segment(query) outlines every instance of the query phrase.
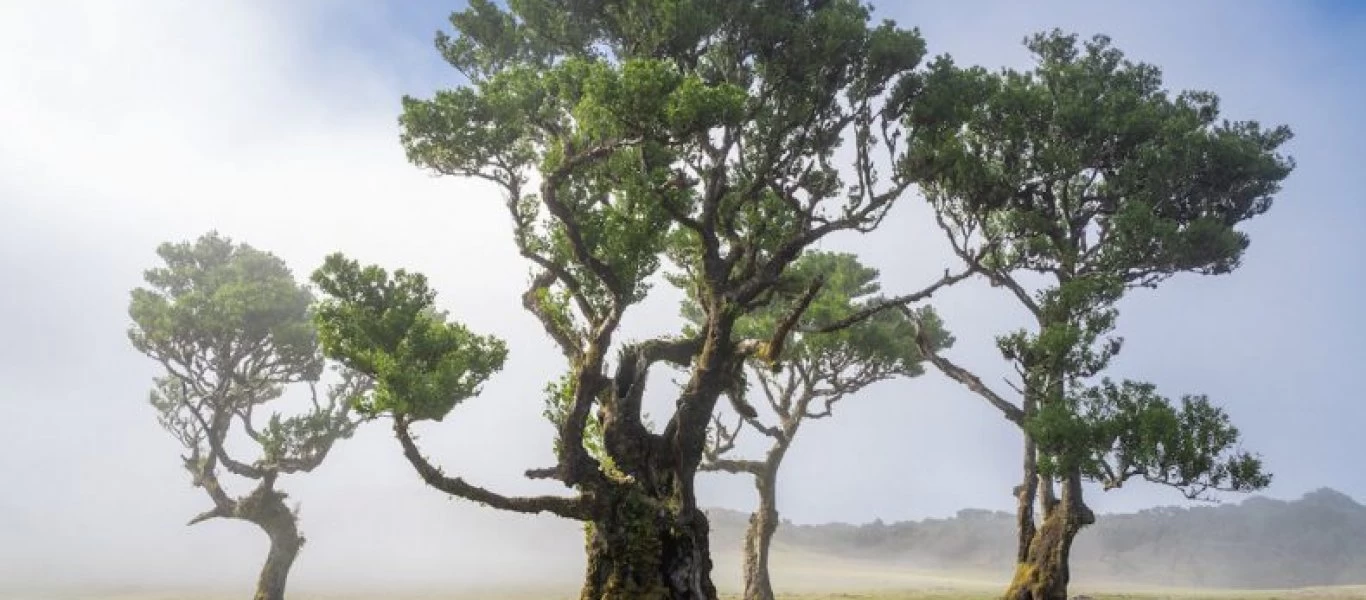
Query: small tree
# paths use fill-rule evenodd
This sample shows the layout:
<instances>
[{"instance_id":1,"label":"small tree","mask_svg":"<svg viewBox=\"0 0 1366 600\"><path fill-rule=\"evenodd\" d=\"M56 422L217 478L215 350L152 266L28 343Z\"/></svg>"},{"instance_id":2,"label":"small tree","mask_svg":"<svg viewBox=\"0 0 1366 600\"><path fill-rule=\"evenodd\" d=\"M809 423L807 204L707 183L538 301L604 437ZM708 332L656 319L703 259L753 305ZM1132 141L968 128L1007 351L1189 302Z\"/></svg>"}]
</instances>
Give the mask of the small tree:
<instances>
[{"instance_id":1,"label":"small tree","mask_svg":"<svg viewBox=\"0 0 1366 600\"><path fill-rule=\"evenodd\" d=\"M1101 35L1079 46L1077 37L1055 32L1026 40L1039 64L1030 72L961 69L944 57L932 64L923 97L906 115L917 131L905 167L921 186L956 253L968 267L1011 294L1033 316L1035 328L998 337L998 348L1019 374L1018 403L1007 400L971 372L925 348L927 357L943 372L982 396L1025 432L1024 471L1018 494L1018 570L1006 596L1011 599L1066 599L1069 549L1076 533L1095 518L1082 499L1083 481L1096 481L1110 490L1135 477L1175 487L1192 497L1204 497L1209 490L1255 491L1270 482L1256 457L1237 450L1238 430L1204 396L1185 397L1178 407L1146 383L1095 381L1120 349L1122 339L1110 337L1117 315L1116 304L1129 289L1155 286L1176 273L1223 274L1237 267L1249 240L1235 226L1266 211L1293 163L1276 152L1291 136L1287 128L1262 129L1256 122L1220 122L1217 97L1205 92L1165 93L1157 67L1129 62ZM1036 524L1036 505L1044 514Z\"/></svg>"},{"instance_id":2,"label":"small tree","mask_svg":"<svg viewBox=\"0 0 1366 600\"><path fill-rule=\"evenodd\" d=\"M192 525L216 518L240 519L255 524L270 537L270 551L257 583L256 600L282 600L290 568L304 542L297 525L297 512L286 505L287 494L275 488L279 475L311 471L321 464L337 440L350 437L357 423L350 411L350 400L365 392L365 380L347 372L321 401L316 390L324 364L309 317L310 292L296 282L284 262L274 256L210 232L193 243L162 244L156 251L165 264L144 273L148 287L133 289L129 311L133 324L128 334L135 348L159 362L166 372L155 380L150 399L161 425L188 450L182 461L196 487L204 489L214 506L188 522ZM277 412L261 423L262 407L281 398L288 386L304 384L312 395L312 408L300 415L283 417ZM259 447L259 457L249 462L227 449L233 431ZM223 472L257 482L253 490L243 496L232 496L220 480Z\"/></svg>"},{"instance_id":3,"label":"small tree","mask_svg":"<svg viewBox=\"0 0 1366 600\"><path fill-rule=\"evenodd\" d=\"M451 16L456 36L438 35L438 48L469 83L424 100L405 98L401 137L411 161L437 173L486 180L504 195L517 248L536 270L522 301L566 357L566 375L550 387L548 412L557 430L557 465L528 473L561 481L574 496L507 497L445 475L417 452L409 428L414 421L443 418L461 394L475 389L408 386L471 358L445 354L409 355L405 340L431 335L450 342L449 353L480 347L478 366L496 368L493 340L458 342L460 327L422 312L431 303L424 283L403 281L337 258L316 275L336 301L328 352L379 378L373 411L394 415L395 432L417 472L434 488L504 509L555 514L589 523L584 599L713 599L707 521L696 505L693 485L716 402L736 384L746 361L758 355L779 362L802 305L761 338L745 338L735 328L741 318L772 303L785 270L807 249L832 232L873 230L909 184L902 176L878 177L874 155L900 159L899 116L919 90L920 36L889 23L871 26L869 9L852 0L806 3L771 0L672 0L663 2L514 0L504 8L485 0ZM619 329L626 311L642 302L665 262L677 268L675 282L694 296L704 318L694 333L621 344ZM642 420L641 407L649 371L662 362L688 370L687 382L658 430ZM418 328L368 331L350 315L369 314ZM854 182L843 182L834 161L843 139L851 153ZM487 374L454 370L449 374L463 386ZM753 409L736 400L741 415Z\"/></svg>"},{"instance_id":4,"label":"small tree","mask_svg":"<svg viewBox=\"0 0 1366 600\"><path fill-rule=\"evenodd\" d=\"M852 326L829 333L820 333L823 328L882 304L877 270L861 266L854 255L810 251L783 274L787 288L801 291L817 281L823 282L787 345L787 359L779 370L767 362L753 358L747 365L749 380L757 384L772 415L767 420L757 415L741 415L736 425L728 427L717 417L701 469L753 476L758 494L758 507L750 518L743 549L744 600L774 600L769 567L769 554L772 538L780 522L777 507L777 478L782 462L804 421L829 417L836 403L874 383L898 377L915 377L923 373L922 358L916 342L917 324L926 330L930 346L936 350L949 347L953 339L939 327L938 317L928 306L912 312L883 311ZM791 294L748 316L737 325L738 331L758 333L773 330L803 296ZM738 435L745 425L769 439L769 446L762 460L730 458ZM695 324L700 324L701 313L693 301L684 306L684 315Z\"/></svg>"}]
</instances>

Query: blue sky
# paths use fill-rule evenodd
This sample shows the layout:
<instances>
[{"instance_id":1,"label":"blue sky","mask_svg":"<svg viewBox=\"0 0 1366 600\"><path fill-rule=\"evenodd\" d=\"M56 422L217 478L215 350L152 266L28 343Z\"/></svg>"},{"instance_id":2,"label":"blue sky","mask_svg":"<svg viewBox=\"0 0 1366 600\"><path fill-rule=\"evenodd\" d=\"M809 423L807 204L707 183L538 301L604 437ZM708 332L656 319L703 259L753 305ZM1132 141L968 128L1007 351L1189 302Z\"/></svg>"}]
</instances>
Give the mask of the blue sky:
<instances>
[{"instance_id":1,"label":"blue sky","mask_svg":"<svg viewBox=\"0 0 1366 600\"><path fill-rule=\"evenodd\" d=\"M476 480L509 490L543 490L516 474L549 461L549 430L540 419L540 387L559 370L558 358L517 304L526 271L507 240L505 217L493 191L473 183L429 177L404 162L395 125L400 94L424 95L458 80L431 47L453 4L347 1L183 3L152 0L138 7L94 1L4 3L0 12L0 225L0 312L12 316L0 330L0 467L9 491L0 498L0 576L60 577L74 568L93 577L170 577L171 572L232 581L253 569L256 532L227 525L181 526L205 502L185 482L172 446L143 402L152 370L124 339L126 298L161 241L194 237L211 228L282 255L302 275L331 250L428 273L454 316L509 339L511 361L482 397L424 436L429 454ZM1228 117L1292 125L1298 168L1270 213L1247 227L1254 241L1240 272L1220 278L1180 277L1158 292L1138 292L1123 304L1119 331L1128 340L1115 374L1152 380L1168 394L1203 392L1225 406L1278 476L1268 495L1287 499L1326 485L1366 501L1364 398L1356 375L1366 363L1366 250L1366 195L1360 182L1365 148L1366 4L1353 2L1182 2L1120 3L957 1L888 3L877 13L921 28L933 53L948 52L967 64L1026 67L1023 36L1055 26L1083 33L1108 32L1131 57L1161 65L1172 88L1208 88L1220 94ZM891 520L947 515L967 506L1008 509L1019 437L980 401L936 376L875 387L832 419L802 432L780 486L784 516L801 522ZM371 560L414 578L437 577L454 560L494 577L538 560L537 550L579 547L572 524L506 515L446 500L419 484L382 430L352 439L317 476L287 483L303 506L311 547L297 569L299 582L320 582L351 559L346 549L368 544ZM941 270L947 255L913 199L875 235L837 241L882 269L890 291L918 287ZM951 356L994 380L1006 371L991 349L992 334L1021 324L1010 303L984 286L962 286L937 300L960 341ZM1178 500L1170 491L1137 486L1089 498L1102 511L1130 510ZM741 508L753 502L749 482L709 476L702 485L703 502ZM673 327L674 305L666 298L628 323L641 336ZM221 557L230 567L202 574L188 556Z\"/></svg>"}]
</instances>

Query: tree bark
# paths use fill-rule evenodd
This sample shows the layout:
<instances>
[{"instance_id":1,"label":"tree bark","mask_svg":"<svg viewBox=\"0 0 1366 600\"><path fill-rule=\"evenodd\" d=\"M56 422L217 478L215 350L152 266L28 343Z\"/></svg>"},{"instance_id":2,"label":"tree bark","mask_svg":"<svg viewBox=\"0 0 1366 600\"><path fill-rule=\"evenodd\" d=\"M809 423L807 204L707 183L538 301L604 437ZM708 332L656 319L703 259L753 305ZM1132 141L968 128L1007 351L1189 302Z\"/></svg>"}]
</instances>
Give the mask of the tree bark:
<instances>
[{"instance_id":1,"label":"tree bark","mask_svg":"<svg viewBox=\"0 0 1366 600\"><path fill-rule=\"evenodd\" d=\"M709 553L707 519L701 511L691 502L673 503L646 496L637 485L623 484L613 493L611 498L587 525L587 569L580 600L715 600L717 596L710 575L712 565Z\"/></svg>"},{"instance_id":2,"label":"tree bark","mask_svg":"<svg viewBox=\"0 0 1366 600\"><path fill-rule=\"evenodd\" d=\"M254 600L283 600L289 572L304 542L291 522L288 528L273 532L267 529L271 542L269 553L258 579Z\"/></svg>"},{"instance_id":3,"label":"tree bark","mask_svg":"<svg viewBox=\"0 0 1366 600\"><path fill-rule=\"evenodd\" d=\"M236 511L240 518L252 522L266 532L270 540L269 553L259 575L254 600L283 600L290 570L305 541L298 531L296 516L284 502L286 495L264 485L239 502Z\"/></svg>"},{"instance_id":4,"label":"tree bark","mask_svg":"<svg viewBox=\"0 0 1366 600\"><path fill-rule=\"evenodd\" d=\"M776 507L776 476L779 465L771 462L765 465L764 473L756 475L756 483L759 493L759 506L750 518L745 540L744 555L744 583L743 600L774 600L774 596L769 569L769 562L771 542L779 523L779 517Z\"/></svg>"},{"instance_id":5,"label":"tree bark","mask_svg":"<svg viewBox=\"0 0 1366 600\"><path fill-rule=\"evenodd\" d=\"M1017 506L1017 563L1025 563L1028 559L1032 542L1037 532L1034 512L1038 486L1038 472L1036 458L1036 445L1032 437L1026 432L1024 436L1024 458L1021 485L1016 488Z\"/></svg>"},{"instance_id":6,"label":"tree bark","mask_svg":"<svg viewBox=\"0 0 1366 600\"><path fill-rule=\"evenodd\" d=\"M1014 577L1004 596L1005 600L1068 600L1067 588L1070 579L1069 562L1071 546L1080 529L1095 522L1094 513L1082 502L1080 474L1075 471L1064 477L1062 496L1057 506L1045 512L1044 519L1032 536L1026 556L1018 563Z\"/></svg>"}]
</instances>

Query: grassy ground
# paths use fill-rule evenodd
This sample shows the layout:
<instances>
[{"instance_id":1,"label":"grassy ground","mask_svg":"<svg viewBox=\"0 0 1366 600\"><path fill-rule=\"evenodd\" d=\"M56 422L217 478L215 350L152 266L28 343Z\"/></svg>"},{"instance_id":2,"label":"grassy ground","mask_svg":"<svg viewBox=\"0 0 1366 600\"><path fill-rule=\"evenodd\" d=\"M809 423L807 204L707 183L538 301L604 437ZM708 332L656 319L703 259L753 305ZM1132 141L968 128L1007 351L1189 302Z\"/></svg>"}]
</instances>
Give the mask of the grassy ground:
<instances>
[{"instance_id":1,"label":"grassy ground","mask_svg":"<svg viewBox=\"0 0 1366 600\"><path fill-rule=\"evenodd\" d=\"M1005 582L1001 573L919 571L905 567L786 552L774 557L773 572L781 600L984 600L998 598ZM577 600L577 581L566 580L514 587L473 587L457 584L428 591L400 590L375 585L325 593L305 585L294 586L289 595L292 600ZM1253 591L1196 589L1168 589L1130 584L1109 584L1083 581L1076 581L1071 592L1101 600L1366 600L1366 586ZM249 589L216 592L205 590L139 589L23 592L3 590L4 582L0 582L0 600L234 600L249 595ZM714 578L725 600L734 600L741 583L738 557L722 552L716 556Z\"/></svg>"},{"instance_id":2,"label":"grassy ground","mask_svg":"<svg viewBox=\"0 0 1366 600\"><path fill-rule=\"evenodd\" d=\"M1091 593L1078 591L1098 600L1366 600L1366 586L1359 587L1313 588L1296 590L1266 591L1179 590L1120 593ZM861 592L835 592L779 594L780 600L992 600L999 597L996 592L959 590L930 590L918 589L901 591L889 590ZM354 600L382 598L390 600L573 600L574 594L549 592L544 594L524 591L502 593L483 591L478 593L442 594L326 594L290 593L291 600ZM230 600L240 595L208 595L177 593L124 593L75 592L55 595L0 595L5 600ZM739 596L723 595L723 600L735 600Z\"/></svg>"},{"instance_id":3,"label":"grassy ground","mask_svg":"<svg viewBox=\"0 0 1366 600\"><path fill-rule=\"evenodd\" d=\"M1253 591L1192 589L1103 592L1083 588L1074 590L1074 595L1083 594L1098 600L1366 600L1366 586L1345 586L1341 587ZM374 591L326 594L302 592L290 593L291 600L371 600L381 598L387 600L577 600L572 590L549 591L480 589L456 592L406 593L394 594ZM993 600L999 597L999 590L948 588L920 588L902 590L888 589L860 591L827 591L779 594L780 600ZM85 590L56 593L0 593L0 600L229 600L240 598L241 594L220 594L183 591L101 591ZM736 600L739 596L723 593L722 600Z\"/></svg>"}]
</instances>

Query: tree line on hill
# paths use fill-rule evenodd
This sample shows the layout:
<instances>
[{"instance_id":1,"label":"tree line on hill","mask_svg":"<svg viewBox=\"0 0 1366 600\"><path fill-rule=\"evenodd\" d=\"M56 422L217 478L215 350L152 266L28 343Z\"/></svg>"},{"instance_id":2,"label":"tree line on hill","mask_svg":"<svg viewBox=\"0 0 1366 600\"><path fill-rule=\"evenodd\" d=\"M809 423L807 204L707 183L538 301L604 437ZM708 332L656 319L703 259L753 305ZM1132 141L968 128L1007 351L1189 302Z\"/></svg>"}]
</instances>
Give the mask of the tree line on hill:
<instances>
[{"instance_id":1,"label":"tree line on hill","mask_svg":"<svg viewBox=\"0 0 1366 600\"><path fill-rule=\"evenodd\" d=\"M1257 589L1366 584L1366 506L1335 490L1322 488L1289 502L1256 496L1237 503L1183 507L1162 506L1132 513L1104 515L1077 543L1071 556L1073 567L1091 582ZM965 508L952 517L903 522L796 524L784 520L774 538L779 552L798 550L855 559L882 561L916 568L1008 573L1015 567L1011 544L1015 524L1013 513ZM708 510L713 528L713 544L719 548L740 544L748 514L724 509Z\"/></svg>"}]
</instances>

